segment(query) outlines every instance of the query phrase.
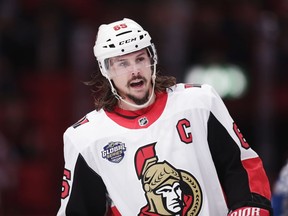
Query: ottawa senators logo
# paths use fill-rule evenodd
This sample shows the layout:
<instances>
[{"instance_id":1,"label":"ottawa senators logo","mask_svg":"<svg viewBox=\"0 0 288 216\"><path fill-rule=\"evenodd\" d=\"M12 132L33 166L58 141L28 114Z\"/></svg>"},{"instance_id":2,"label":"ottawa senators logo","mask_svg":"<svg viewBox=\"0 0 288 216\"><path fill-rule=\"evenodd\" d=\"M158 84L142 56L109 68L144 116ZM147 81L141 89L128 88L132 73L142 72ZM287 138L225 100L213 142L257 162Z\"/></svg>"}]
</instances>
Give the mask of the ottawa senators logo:
<instances>
[{"instance_id":1,"label":"ottawa senators logo","mask_svg":"<svg viewBox=\"0 0 288 216\"><path fill-rule=\"evenodd\" d=\"M191 174L185 171L177 169L167 162L168 161L158 162L155 150L155 143L154 143L138 149L135 155L135 166L138 178L141 180L147 201L147 205L142 208L137 216L158 216L162 215L185 216L197 216L201 210L202 202L202 192L198 182Z\"/></svg>"}]
</instances>

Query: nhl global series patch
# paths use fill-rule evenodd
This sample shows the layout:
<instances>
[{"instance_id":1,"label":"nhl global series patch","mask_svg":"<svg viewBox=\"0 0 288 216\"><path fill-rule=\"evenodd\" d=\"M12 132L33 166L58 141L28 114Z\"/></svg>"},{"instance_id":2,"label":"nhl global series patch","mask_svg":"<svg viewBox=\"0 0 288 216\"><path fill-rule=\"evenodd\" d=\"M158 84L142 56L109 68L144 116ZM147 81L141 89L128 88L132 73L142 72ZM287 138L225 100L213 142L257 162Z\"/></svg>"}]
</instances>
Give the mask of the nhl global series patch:
<instances>
[{"instance_id":1,"label":"nhl global series patch","mask_svg":"<svg viewBox=\"0 0 288 216\"><path fill-rule=\"evenodd\" d=\"M119 163L123 158L124 157L124 153L126 150L125 144L121 142L117 141L115 142L110 142L105 146L104 147L102 152L102 158L106 159L111 162L115 163Z\"/></svg>"}]
</instances>

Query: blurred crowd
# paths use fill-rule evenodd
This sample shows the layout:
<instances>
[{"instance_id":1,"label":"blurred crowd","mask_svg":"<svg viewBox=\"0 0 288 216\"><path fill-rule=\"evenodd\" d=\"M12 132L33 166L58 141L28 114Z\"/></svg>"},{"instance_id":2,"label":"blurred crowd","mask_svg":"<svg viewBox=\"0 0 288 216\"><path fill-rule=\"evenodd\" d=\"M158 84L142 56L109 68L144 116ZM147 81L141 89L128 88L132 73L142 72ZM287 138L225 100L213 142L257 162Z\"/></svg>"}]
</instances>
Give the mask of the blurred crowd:
<instances>
[{"instance_id":1,"label":"blurred crowd","mask_svg":"<svg viewBox=\"0 0 288 216\"><path fill-rule=\"evenodd\" d=\"M286 135L288 113L288 0L269 1L243 0L230 1L196 0L83 0L0 0L0 174L0 215L55 215L60 203L61 183L63 168L63 150L62 135L67 127L71 125L93 108L92 98L89 90L82 82L88 80L97 67L92 48L95 42L96 33L100 24L115 21L125 17L134 19L149 31L156 46L160 60L160 65L163 72L174 76L182 83L188 70L194 65L203 65L232 63L244 69L249 81L248 89L242 97L237 99L225 99L225 103L250 144L262 157L272 186L288 156L288 139Z\"/></svg>"}]
</instances>

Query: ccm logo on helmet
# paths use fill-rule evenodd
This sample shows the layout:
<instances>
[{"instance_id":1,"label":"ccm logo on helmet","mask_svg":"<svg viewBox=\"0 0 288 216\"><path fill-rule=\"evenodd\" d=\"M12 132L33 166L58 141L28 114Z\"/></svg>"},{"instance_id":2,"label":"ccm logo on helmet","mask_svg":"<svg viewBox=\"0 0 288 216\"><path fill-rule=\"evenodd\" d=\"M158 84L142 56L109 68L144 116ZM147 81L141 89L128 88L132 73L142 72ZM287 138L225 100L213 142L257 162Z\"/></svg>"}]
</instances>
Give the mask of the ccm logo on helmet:
<instances>
[{"instance_id":1,"label":"ccm logo on helmet","mask_svg":"<svg viewBox=\"0 0 288 216\"><path fill-rule=\"evenodd\" d=\"M119 45L121 45L133 42L134 40L135 42L137 38L136 37L134 38L129 39L119 42Z\"/></svg>"}]
</instances>

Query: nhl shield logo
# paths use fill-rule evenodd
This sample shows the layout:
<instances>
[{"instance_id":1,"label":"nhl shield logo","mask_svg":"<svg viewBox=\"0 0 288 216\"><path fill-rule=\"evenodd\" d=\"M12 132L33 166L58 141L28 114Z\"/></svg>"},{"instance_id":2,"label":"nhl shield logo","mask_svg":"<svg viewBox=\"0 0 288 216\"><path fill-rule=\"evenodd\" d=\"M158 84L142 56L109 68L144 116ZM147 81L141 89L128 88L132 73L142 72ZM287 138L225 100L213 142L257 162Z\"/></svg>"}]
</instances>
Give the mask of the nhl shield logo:
<instances>
[{"instance_id":1,"label":"nhl shield logo","mask_svg":"<svg viewBox=\"0 0 288 216\"><path fill-rule=\"evenodd\" d=\"M148 120L147 117L143 117L139 119L138 122L140 126L144 126L148 124Z\"/></svg>"},{"instance_id":2,"label":"nhl shield logo","mask_svg":"<svg viewBox=\"0 0 288 216\"><path fill-rule=\"evenodd\" d=\"M124 157L124 153L126 150L125 144L121 142L110 142L105 146L104 147L102 152L102 158L106 159L111 162L115 163L119 163L123 158Z\"/></svg>"}]
</instances>

